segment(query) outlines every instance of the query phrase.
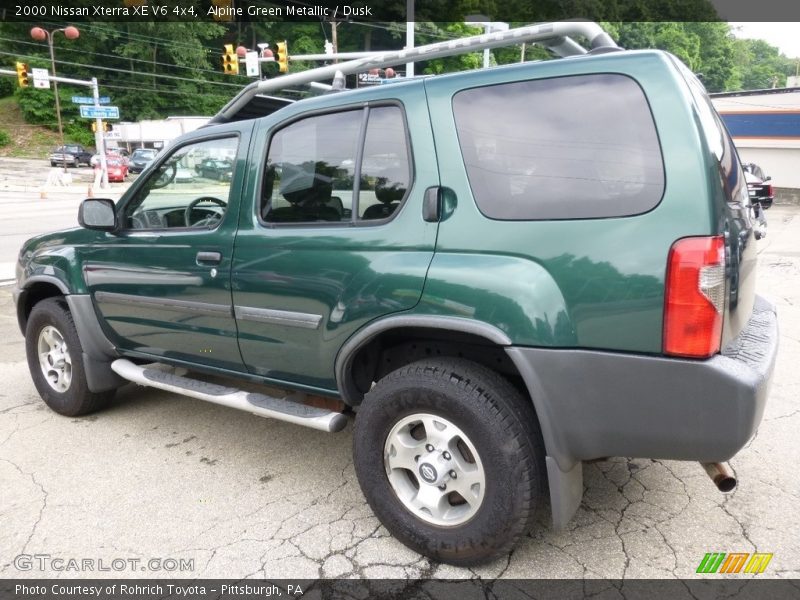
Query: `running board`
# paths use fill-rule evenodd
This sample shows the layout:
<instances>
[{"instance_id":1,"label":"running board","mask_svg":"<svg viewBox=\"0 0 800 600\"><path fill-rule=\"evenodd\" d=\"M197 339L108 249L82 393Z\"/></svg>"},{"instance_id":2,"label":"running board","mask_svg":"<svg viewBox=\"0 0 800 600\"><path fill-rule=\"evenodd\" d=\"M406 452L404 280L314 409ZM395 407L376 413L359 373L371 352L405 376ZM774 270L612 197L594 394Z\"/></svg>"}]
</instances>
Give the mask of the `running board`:
<instances>
[{"instance_id":1,"label":"running board","mask_svg":"<svg viewBox=\"0 0 800 600\"><path fill-rule=\"evenodd\" d=\"M347 417L342 413L306 405L291 399L274 397L201 381L148 366L138 366L126 359L117 359L111 363L112 370L125 379L140 385L152 387L252 413L256 415L275 419L327 432L339 432L347 425ZM303 394L298 394L294 397L303 398Z\"/></svg>"}]
</instances>

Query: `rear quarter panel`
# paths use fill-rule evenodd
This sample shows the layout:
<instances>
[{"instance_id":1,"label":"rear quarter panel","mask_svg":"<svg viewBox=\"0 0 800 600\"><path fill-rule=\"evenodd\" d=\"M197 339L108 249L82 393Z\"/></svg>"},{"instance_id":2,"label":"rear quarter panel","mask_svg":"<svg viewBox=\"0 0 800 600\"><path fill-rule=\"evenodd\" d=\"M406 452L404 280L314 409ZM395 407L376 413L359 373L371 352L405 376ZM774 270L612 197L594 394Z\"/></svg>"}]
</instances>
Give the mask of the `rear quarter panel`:
<instances>
[{"instance_id":1,"label":"rear quarter panel","mask_svg":"<svg viewBox=\"0 0 800 600\"><path fill-rule=\"evenodd\" d=\"M472 316L504 330L515 345L594 348L647 353L661 352L665 269L670 245L680 237L711 234L717 227L718 214L709 199L709 165L685 86L667 56L654 50L577 58L477 72L468 79L444 76L426 81L442 184L453 191L456 207L440 226L436 254L429 270L425 290L417 311ZM616 73L635 78L649 102L659 138L665 169L665 188L661 203L645 214L627 217L572 220L502 221L485 218L474 203L458 141L452 109L452 96L465 88L531 79L577 75L589 73Z\"/></svg>"}]
</instances>

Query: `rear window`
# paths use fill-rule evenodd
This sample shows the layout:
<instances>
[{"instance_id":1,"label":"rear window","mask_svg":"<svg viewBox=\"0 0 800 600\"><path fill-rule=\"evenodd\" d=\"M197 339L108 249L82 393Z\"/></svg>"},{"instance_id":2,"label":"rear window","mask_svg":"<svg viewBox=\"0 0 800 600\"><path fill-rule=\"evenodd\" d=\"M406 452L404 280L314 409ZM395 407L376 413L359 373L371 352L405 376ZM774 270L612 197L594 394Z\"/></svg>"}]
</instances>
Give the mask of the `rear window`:
<instances>
[{"instance_id":1,"label":"rear window","mask_svg":"<svg viewBox=\"0 0 800 600\"><path fill-rule=\"evenodd\" d=\"M630 77L614 74L597 74L510 83L466 90L455 95L453 103L458 136L471 188L479 209L489 218L508 220L561 219L625 216L646 212L659 204L664 188L664 169L658 137L648 103L640 87Z\"/></svg>"}]
</instances>

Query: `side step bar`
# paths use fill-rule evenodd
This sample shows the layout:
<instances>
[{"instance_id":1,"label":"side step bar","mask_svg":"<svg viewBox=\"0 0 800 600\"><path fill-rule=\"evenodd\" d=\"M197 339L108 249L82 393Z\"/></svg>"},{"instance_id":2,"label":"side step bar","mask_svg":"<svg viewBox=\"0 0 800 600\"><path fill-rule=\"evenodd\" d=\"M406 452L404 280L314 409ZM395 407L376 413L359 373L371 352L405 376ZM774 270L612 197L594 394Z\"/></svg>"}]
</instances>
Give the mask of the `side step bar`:
<instances>
[{"instance_id":1,"label":"side step bar","mask_svg":"<svg viewBox=\"0 0 800 600\"><path fill-rule=\"evenodd\" d=\"M112 370L125 379L141 385L151 387L253 413L258 416L267 417L327 432L339 432L346 426L348 418L342 413L306 405L288 398L278 398L201 381L178 375L149 366L138 366L126 359L117 359L111 363ZM297 394L297 399L302 398L302 394Z\"/></svg>"}]
</instances>

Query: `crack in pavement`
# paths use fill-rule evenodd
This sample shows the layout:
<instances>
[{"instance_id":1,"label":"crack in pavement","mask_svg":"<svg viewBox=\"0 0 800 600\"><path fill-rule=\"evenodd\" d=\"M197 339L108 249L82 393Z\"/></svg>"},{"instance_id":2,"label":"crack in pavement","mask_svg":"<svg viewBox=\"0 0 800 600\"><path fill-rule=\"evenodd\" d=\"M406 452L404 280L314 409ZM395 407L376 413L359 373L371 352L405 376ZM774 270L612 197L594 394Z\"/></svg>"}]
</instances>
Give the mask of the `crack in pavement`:
<instances>
[{"instance_id":1,"label":"crack in pavement","mask_svg":"<svg viewBox=\"0 0 800 600\"><path fill-rule=\"evenodd\" d=\"M10 465L20 473L21 475L30 477L34 485L38 487L43 494L42 501L42 505L40 508L38 517L33 525L29 534L19 554L25 554L28 547L39 525L42 520L44 511L47 506L48 496L49 495L47 491L37 480L34 474L23 471L16 463L5 458L0 458L4 462Z\"/></svg>"}]
</instances>

